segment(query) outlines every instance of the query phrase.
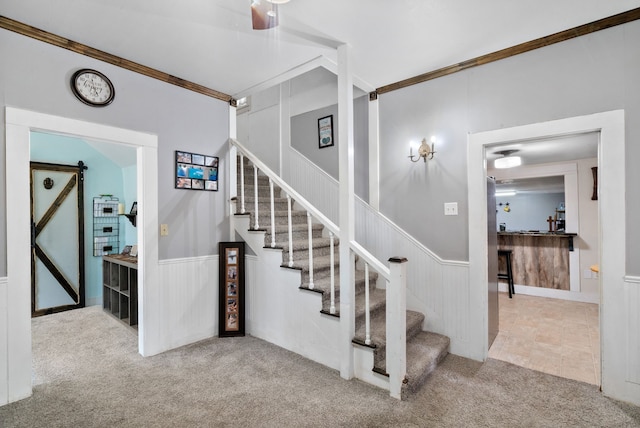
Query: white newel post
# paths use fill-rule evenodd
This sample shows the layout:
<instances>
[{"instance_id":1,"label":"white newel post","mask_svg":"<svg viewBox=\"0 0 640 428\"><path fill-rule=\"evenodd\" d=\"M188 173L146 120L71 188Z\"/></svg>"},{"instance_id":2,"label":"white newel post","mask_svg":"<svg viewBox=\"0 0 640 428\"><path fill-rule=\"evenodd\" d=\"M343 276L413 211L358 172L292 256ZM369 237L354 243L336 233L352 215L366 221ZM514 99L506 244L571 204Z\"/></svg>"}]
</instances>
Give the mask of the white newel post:
<instances>
[{"instance_id":1,"label":"white newel post","mask_svg":"<svg viewBox=\"0 0 640 428\"><path fill-rule=\"evenodd\" d=\"M406 282L407 258L394 257L389 259L391 280L386 289L386 337L387 345L386 368L389 375L390 389L390 395L394 398L401 399L401 388L406 375Z\"/></svg>"}]
</instances>

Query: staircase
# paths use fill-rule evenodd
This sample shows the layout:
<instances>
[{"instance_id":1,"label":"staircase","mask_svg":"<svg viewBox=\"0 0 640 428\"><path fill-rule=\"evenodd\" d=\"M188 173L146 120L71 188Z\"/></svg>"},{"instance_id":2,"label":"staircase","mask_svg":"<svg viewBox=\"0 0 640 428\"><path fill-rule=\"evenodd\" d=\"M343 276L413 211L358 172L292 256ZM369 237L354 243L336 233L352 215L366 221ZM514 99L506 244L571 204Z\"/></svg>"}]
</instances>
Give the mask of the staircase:
<instances>
[{"instance_id":1,"label":"staircase","mask_svg":"<svg viewBox=\"0 0 640 428\"><path fill-rule=\"evenodd\" d=\"M249 218L250 231L264 233L264 248L274 248L282 251L282 268L300 271L300 290L317 294L320 298L319 311L327 317L340 317L339 256L339 239L330 237L323 225L314 223L309 231L307 212L295 209L293 200L291 215L292 241L289 241L288 199L275 184L273 208L276 227L271 226L271 201L269 179L266 175L258 174L258 216L256 229L255 204L255 179L253 166L245 157L243 170L244 180L244 214L242 214L240 161L238 162L236 210L235 216ZM376 287L378 275L371 271L367 282L361 263L357 261L355 268L355 334L352 344L373 353L373 376L388 377L386 367L386 290ZM402 390L402 397L417 390L448 352L450 338L438 334L422 331L425 315L414 311L407 311L406 317L407 363L407 373ZM370 343L366 344L365 319L365 287L369 288L370 321L371 331ZM312 236L313 254L313 284L311 284L311 272L309 260L309 232ZM331 305L331 289L332 263L335 288L335 298L333 311Z\"/></svg>"}]
</instances>

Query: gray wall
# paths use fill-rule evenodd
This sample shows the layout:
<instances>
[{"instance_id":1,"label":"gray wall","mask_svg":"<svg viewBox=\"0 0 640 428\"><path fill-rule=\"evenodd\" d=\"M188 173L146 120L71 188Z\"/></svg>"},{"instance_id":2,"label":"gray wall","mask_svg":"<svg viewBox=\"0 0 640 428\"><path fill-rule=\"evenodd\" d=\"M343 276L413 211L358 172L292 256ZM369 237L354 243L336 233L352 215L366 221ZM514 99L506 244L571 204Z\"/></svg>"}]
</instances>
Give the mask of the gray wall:
<instances>
[{"instance_id":1,"label":"gray wall","mask_svg":"<svg viewBox=\"0 0 640 428\"><path fill-rule=\"evenodd\" d=\"M636 183L640 182L640 169L633 166L640 156L640 80L637 76L640 71L640 22L636 21L520 55L386 94L380 96L381 136L380 160L381 211L442 257L447 259L468 260L467 134L618 109L626 109L627 269L629 274L640 275L640 222L640 196ZM409 141L436 134L436 158L425 165L421 162L412 165L407 159ZM458 201L460 216L443 216L443 202Z\"/></svg>"},{"instance_id":2,"label":"gray wall","mask_svg":"<svg viewBox=\"0 0 640 428\"><path fill-rule=\"evenodd\" d=\"M338 133L338 104L291 117L291 146L306 157L331 176L337 180L339 175L338 154L338 147L340 143ZM355 153L354 157L355 169L355 194L368 202L368 104L368 97L361 97L354 100L354 143ZM318 119L333 114L334 146L320 149L318 141Z\"/></svg>"},{"instance_id":3,"label":"gray wall","mask_svg":"<svg viewBox=\"0 0 640 428\"><path fill-rule=\"evenodd\" d=\"M223 102L164 83L4 30L0 30L0 50L2 57L0 68L0 109L8 106L140 131L158 135L159 223L169 223L170 236L159 239L159 259L208 255L217 253L217 241L228 240L228 225L225 216L226 195L224 191L216 192L174 190L174 150L182 150L219 156L225 156L228 134L228 104ZM110 77L116 88L116 98L112 105L105 108L91 108L79 102L69 90L69 79L74 71L84 67L98 69ZM0 275L6 276L6 181L3 173L0 182ZM3 119L0 124L0 164L5 166L5 130ZM225 163L221 162L221 188L224 189Z\"/></svg>"}]
</instances>

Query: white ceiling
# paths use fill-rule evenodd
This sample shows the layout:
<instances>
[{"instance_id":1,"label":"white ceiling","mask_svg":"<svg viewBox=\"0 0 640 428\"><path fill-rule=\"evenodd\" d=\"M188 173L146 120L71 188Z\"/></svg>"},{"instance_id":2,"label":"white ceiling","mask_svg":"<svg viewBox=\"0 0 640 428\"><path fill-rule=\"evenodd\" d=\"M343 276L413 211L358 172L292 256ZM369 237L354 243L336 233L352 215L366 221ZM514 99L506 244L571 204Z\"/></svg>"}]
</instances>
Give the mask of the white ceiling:
<instances>
[{"instance_id":1,"label":"white ceiling","mask_svg":"<svg viewBox=\"0 0 640 428\"><path fill-rule=\"evenodd\" d=\"M279 7L280 26L270 30L255 31L251 29L250 0L1 0L0 8L1 15L228 94L234 95L321 55L336 61L336 45L347 43L352 46L353 73L373 87L378 87L625 11L640 7L640 0L484 0L294 0Z\"/></svg>"},{"instance_id":2,"label":"white ceiling","mask_svg":"<svg viewBox=\"0 0 640 428\"><path fill-rule=\"evenodd\" d=\"M498 145L487 148L486 155L490 171L493 167L493 161L497 158L503 156L497 152L507 150L515 150L513 156L521 156L523 166L556 162L563 162L581 159L596 158L598 150L599 132L590 132L592 133L578 134L539 140L521 141Z\"/></svg>"}]
</instances>

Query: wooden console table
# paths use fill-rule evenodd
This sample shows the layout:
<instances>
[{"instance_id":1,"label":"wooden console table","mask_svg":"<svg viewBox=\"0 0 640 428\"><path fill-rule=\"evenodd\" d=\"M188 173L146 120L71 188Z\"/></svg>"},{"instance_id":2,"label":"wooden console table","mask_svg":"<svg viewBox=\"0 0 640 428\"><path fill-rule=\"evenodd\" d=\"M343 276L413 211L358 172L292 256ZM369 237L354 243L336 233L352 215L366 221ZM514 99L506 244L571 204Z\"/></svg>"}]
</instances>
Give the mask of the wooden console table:
<instances>
[{"instance_id":1,"label":"wooden console table","mask_svg":"<svg viewBox=\"0 0 640 428\"><path fill-rule=\"evenodd\" d=\"M103 309L132 327L138 324L137 272L137 257L125 255L115 254L103 257Z\"/></svg>"}]
</instances>

